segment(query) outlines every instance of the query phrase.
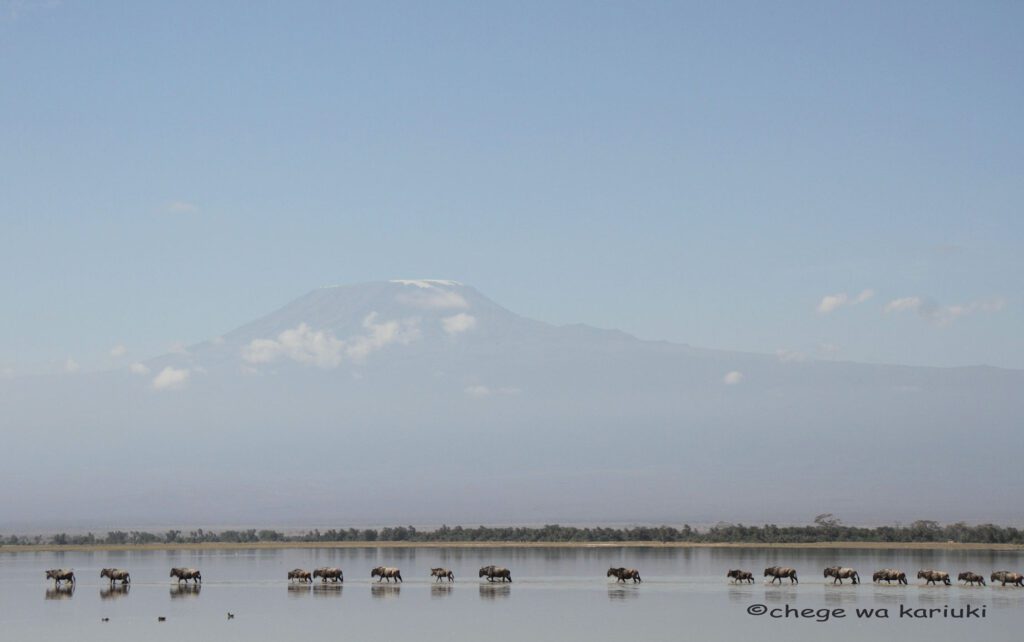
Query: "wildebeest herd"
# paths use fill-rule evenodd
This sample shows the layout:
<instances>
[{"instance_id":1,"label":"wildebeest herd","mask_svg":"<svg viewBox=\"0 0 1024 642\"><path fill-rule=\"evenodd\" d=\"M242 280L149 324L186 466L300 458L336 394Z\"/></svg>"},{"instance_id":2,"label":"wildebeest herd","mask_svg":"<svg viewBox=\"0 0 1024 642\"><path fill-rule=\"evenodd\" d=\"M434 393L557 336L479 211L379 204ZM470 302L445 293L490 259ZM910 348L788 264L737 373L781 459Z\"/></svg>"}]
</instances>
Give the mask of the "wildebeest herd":
<instances>
[{"instance_id":1,"label":"wildebeest herd","mask_svg":"<svg viewBox=\"0 0 1024 642\"><path fill-rule=\"evenodd\" d=\"M322 582L345 582L342 569L334 567L322 567L309 571L297 568L286 573L288 581L310 583L320 577ZM860 575L851 567L832 566L824 569L823 578L833 578L833 584L842 584L847 578L853 584L860 584ZM764 569L763 578L771 577L770 584L789 579L791 584L799 584L796 568L781 566L773 566ZM989 581L994 585L1024 587L1024 574L1001 569L992 573ZM512 582L511 572L507 567L488 565L479 569L479 578L486 578L488 582ZM872 576L873 583L887 583L908 584L906 573L898 569L887 568L876 571ZM917 574L917 578L923 580L925 585L952 585L949 572L922 568ZM202 577L199 569L174 567L170 572L170 577L175 578L177 583L202 583ZM616 583L630 581L637 583L642 582L639 571L635 568L613 567L608 569L606 577L616 577ZM371 578L377 578L377 582L404 582L399 568L379 566L371 570ZM56 586L75 584L75 575L73 569L50 569L45 571L47 580L53 580ZM129 572L122 569L103 568L99 577L108 579L112 587L117 581L124 585L131 582ZM733 583L754 583L753 572L738 569L730 569L725 576ZM957 581L969 585L986 585L984 576L970 571L958 573ZM449 568L430 568L430 575L437 582L444 580L454 582L454 574Z\"/></svg>"}]
</instances>

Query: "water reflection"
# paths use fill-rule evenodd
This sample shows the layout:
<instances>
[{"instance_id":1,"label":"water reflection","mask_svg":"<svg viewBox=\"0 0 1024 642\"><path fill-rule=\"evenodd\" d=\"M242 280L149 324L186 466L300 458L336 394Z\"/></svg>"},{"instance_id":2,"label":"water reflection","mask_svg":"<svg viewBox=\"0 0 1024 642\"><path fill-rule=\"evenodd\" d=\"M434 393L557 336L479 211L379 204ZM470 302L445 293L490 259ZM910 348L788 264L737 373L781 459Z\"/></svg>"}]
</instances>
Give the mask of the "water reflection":
<instances>
[{"instance_id":1,"label":"water reflection","mask_svg":"<svg viewBox=\"0 0 1024 642\"><path fill-rule=\"evenodd\" d=\"M179 584L170 586L170 596L172 599L198 596L202 588L202 584Z\"/></svg>"},{"instance_id":2,"label":"water reflection","mask_svg":"<svg viewBox=\"0 0 1024 642\"><path fill-rule=\"evenodd\" d=\"M340 597L344 588L343 584L339 583L321 583L319 584L314 584L311 588L313 595L317 597Z\"/></svg>"},{"instance_id":3,"label":"water reflection","mask_svg":"<svg viewBox=\"0 0 1024 642\"><path fill-rule=\"evenodd\" d=\"M511 594L511 584L479 584L479 595L481 599L490 600L501 598L508 598Z\"/></svg>"},{"instance_id":4,"label":"water reflection","mask_svg":"<svg viewBox=\"0 0 1024 642\"><path fill-rule=\"evenodd\" d=\"M450 584L433 584L431 587L431 598L443 598L451 595L454 587Z\"/></svg>"},{"instance_id":5,"label":"water reflection","mask_svg":"<svg viewBox=\"0 0 1024 642\"><path fill-rule=\"evenodd\" d=\"M796 599L798 592L795 585L778 587L772 588L770 585L765 588L764 598L766 602L791 603Z\"/></svg>"},{"instance_id":6,"label":"water reflection","mask_svg":"<svg viewBox=\"0 0 1024 642\"><path fill-rule=\"evenodd\" d=\"M101 600L116 599L128 595L130 588L130 584L123 584L121 585L113 585L106 587L102 587L100 590L100 596Z\"/></svg>"},{"instance_id":7,"label":"water reflection","mask_svg":"<svg viewBox=\"0 0 1024 642\"><path fill-rule=\"evenodd\" d=\"M638 598L640 594L639 586L637 585L629 586L617 585L608 585L607 590L608 598L613 601L629 600ZM509 589L512 587L505 587Z\"/></svg>"},{"instance_id":8,"label":"water reflection","mask_svg":"<svg viewBox=\"0 0 1024 642\"><path fill-rule=\"evenodd\" d=\"M401 589L401 584L371 584L371 595L375 598L393 598L399 596Z\"/></svg>"},{"instance_id":9,"label":"water reflection","mask_svg":"<svg viewBox=\"0 0 1024 642\"><path fill-rule=\"evenodd\" d=\"M65 585L57 587L53 587L46 589L45 596L45 600L52 600L67 599L72 597L75 589L74 584L69 585Z\"/></svg>"},{"instance_id":10,"label":"water reflection","mask_svg":"<svg viewBox=\"0 0 1024 642\"><path fill-rule=\"evenodd\" d=\"M313 588L310 584L299 584L291 583L287 585L287 593L290 598L311 595Z\"/></svg>"},{"instance_id":11,"label":"water reflection","mask_svg":"<svg viewBox=\"0 0 1024 642\"><path fill-rule=\"evenodd\" d=\"M752 602L754 598L754 591L750 588L745 587L741 585L728 585L728 596L730 601L739 602Z\"/></svg>"}]
</instances>

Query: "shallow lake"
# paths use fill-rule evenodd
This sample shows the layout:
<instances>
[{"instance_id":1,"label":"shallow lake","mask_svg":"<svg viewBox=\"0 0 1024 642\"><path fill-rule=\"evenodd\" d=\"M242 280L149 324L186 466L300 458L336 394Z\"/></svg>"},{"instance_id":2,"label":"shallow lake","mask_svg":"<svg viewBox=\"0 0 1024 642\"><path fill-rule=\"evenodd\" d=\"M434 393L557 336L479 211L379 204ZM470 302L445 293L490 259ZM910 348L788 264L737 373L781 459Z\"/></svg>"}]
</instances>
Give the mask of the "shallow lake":
<instances>
[{"instance_id":1,"label":"shallow lake","mask_svg":"<svg viewBox=\"0 0 1024 642\"><path fill-rule=\"evenodd\" d=\"M186 550L0 554L0 638L13 640L50 637L96 640L135 638L148 640L213 639L261 641L297 637L373 640L413 639L420 640L617 640L750 639L764 635L794 639L864 640L864 636L900 635L908 639L959 640L977 636L1017 638L1024 625L1024 588L956 586L956 573L969 569L988 577L993 570L1024 570L1024 555L1018 552L935 550L840 550L745 548L407 548ZM343 585L292 585L285 578L289 569L336 565L345 571ZM942 609L947 606L953 611L984 607L985 618L900 618L900 609ZM754 604L773 609L843 610L846 616L773 618L746 613ZM824 566L854 566L864 578L863 585L835 585L821 576ZM798 568L800 584L767 585L761 575L765 566L784 565ZM73 591L57 591L44 577L45 568L74 568L78 580ZM168 576L171 566L198 567L203 573L202 587L178 587ZM885 567L899 567L908 574L909 586L871 584L872 571ZM489 563L511 568L513 584L490 584L478 578L478 568ZM113 590L98 576L103 566L130 570L132 581L127 590ZM398 586L371 582L370 570L377 565L399 566L405 581ZM915 575L922 567L950 571L954 586L925 586ZM638 567L643 583L619 585L605 575L610 566ZM730 567L754 571L755 584L733 585L724 577ZM438 565L454 570L455 584L434 584L428 571ZM856 617L856 609L888 609L889 619Z\"/></svg>"}]
</instances>

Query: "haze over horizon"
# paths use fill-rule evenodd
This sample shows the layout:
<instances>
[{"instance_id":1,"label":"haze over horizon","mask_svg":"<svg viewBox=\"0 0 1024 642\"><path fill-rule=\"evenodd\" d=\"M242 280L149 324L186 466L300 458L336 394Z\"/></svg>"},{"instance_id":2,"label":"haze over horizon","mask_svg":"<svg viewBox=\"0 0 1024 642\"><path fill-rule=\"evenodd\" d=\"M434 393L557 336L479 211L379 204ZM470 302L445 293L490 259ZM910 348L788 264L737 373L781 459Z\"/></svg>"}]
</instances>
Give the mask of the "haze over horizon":
<instances>
[{"instance_id":1,"label":"haze over horizon","mask_svg":"<svg viewBox=\"0 0 1024 642\"><path fill-rule=\"evenodd\" d=\"M11 378L0 384L0 413L9 424L0 491L10 521L23 524L83 523L232 524L617 523L804 522L816 513L832 512L852 523L922 520L1016 522L1024 517L1013 499L1019 482L1014 447L992 451L991 444L1016 444L1023 401L1024 371L983 368L939 369L876 365L716 350L635 338L625 333L580 325L555 326L524 317L455 281L398 280L319 288L224 335L113 371ZM964 462L982 462L983 475L959 475Z\"/></svg>"}]
</instances>

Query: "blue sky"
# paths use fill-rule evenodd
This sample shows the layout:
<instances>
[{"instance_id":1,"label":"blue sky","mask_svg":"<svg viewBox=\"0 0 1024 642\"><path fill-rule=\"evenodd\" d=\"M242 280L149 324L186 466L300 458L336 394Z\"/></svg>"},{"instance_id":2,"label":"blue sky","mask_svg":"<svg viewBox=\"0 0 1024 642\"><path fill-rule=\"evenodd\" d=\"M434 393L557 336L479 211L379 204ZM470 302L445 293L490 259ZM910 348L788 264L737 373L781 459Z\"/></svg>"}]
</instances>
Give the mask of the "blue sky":
<instances>
[{"instance_id":1,"label":"blue sky","mask_svg":"<svg viewBox=\"0 0 1024 642\"><path fill-rule=\"evenodd\" d=\"M1021 259L1024 120L1024 6L1019 3L581 3L0 2L0 336L0 369L9 374L61 370L70 358L83 369L102 368L221 334L321 285L398 278L449 278L466 282L517 313L555 323L586 323L699 346L861 361L949 366L976 364L1024 368Z\"/></svg>"}]
</instances>

